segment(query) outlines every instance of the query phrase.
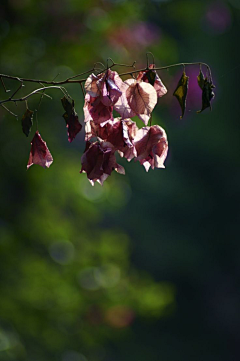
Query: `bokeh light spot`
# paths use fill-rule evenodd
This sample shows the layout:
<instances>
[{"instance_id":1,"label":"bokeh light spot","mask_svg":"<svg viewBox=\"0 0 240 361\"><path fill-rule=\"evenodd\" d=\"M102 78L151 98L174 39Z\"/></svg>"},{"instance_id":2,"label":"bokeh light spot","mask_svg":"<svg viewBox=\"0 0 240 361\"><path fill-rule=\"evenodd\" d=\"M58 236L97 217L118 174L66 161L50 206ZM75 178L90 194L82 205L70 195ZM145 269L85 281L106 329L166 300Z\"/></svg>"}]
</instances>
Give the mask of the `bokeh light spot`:
<instances>
[{"instance_id":1,"label":"bokeh light spot","mask_svg":"<svg viewBox=\"0 0 240 361\"><path fill-rule=\"evenodd\" d=\"M68 241L56 241L56 242L52 244L49 248L49 251L50 255L54 261L62 265L64 265L68 264L72 261L74 257L75 251L74 247L72 243Z\"/></svg>"}]
</instances>

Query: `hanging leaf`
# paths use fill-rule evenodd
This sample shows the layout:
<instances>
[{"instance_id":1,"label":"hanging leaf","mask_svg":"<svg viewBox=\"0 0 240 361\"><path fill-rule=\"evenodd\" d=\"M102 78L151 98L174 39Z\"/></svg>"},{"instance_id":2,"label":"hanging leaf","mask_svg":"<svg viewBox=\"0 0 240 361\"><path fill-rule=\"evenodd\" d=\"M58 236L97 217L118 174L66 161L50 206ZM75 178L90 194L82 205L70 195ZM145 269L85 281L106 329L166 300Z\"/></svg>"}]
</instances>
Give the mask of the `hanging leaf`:
<instances>
[{"instance_id":1,"label":"hanging leaf","mask_svg":"<svg viewBox=\"0 0 240 361\"><path fill-rule=\"evenodd\" d=\"M27 108L21 120L23 133L28 137L32 126L33 124L33 114L34 112L28 109Z\"/></svg>"},{"instance_id":2,"label":"hanging leaf","mask_svg":"<svg viewBox=\"0 0 240 361\"><path fill-rule=\"evenodd\" d=\"M202 109L196 112L198 113L202 112L204 110L209 107L210 107L210 110L212 110L211 105L211 101L215 96L213 90L215 87L211 80L208 80L208 78L205 78L204 81L202 89Z\"/></svg>"},{"instance_id":3,"label":"hanging leaf","mask_svg":"<svg viewBox=\"0 0 240 361\"><path fill-rule=\"evenodd\" d=\"M30 154L27 166L27 169L34 164L37 164L45 168L49 168L53 161L53 158L47 146L46 142L44 142L40 135L38 131L36 131L31 143L31 147Z\"/></svg>"},{"instance_id":4,"label":"hanging leaf","mask_svg":"<svg viewBox=\"0 0 240 361\"><path fill-rule=\"evenodd\" d=\"M64 119L65 119L68 130L68 141L70 142L74 141L73 140L80 131L81 131L82 127L78 120L78 116L74 108L74 100L70 101L67 97L64 96L61 100L63 107L64 108L66 112L63 115Z\"/></svg>"},{"instance_id":5,"label":"hanging leaf","mask_svg":"<svg viewBox=\"0 0 240 361\"><path fill-rule=\"evenodd\" d=\"M150 70L146 72L146 76L147 78L149 83L150 83L153 87L156 79L156 72L152 71L154 70Z\"/></svg>"},{"instance_id":6,"label":"hanging leaf","mask_svg":"<svg viewBox=\"0 0 240 361\"><path fill-rule=\"evenodd\" d=\"M151 113L155 106L157 102L157 95L156 91L152 85L148 83L144 82L139 82L133 79L129 79L124 82L130 84L126 92L126 96L128 103L130 107L137 116L143 121L146 126L151 115Z\"/></svg>"},{"instance_id":7,"label":"hanging leaf","mask_svg":"<svg viewBox=\"0 0 240 361\"><path fill-rule=\"evenodd\" d=\"M201 89L203 89L205 77L204 76L201 69L200 70L199 75L197 77L198 84Z\"/></svg>"},{"instance_id":8,"label":"hanging leaf","mask_svg":"<svg viewBox=\"0 0 240 361\"><path fill-rule=\"evenodd\" d=\"M187 76L186 75L185 71L184 71L179 81L176 89L173 94L177 99L180 105L182 110L182 115L180 116L181 120L183 116L185 111L186 105L186 100L187 96L188 88L189 77Z\"/></svg>"},{"instance_id":9,"label":"hanging leaf","mask_svg":"<svg viewBox=\"0 0 240 361\"><path fill-rule=\"evenodd\" d=\"M158 97L161 97L167 93L167 90L165 86L162 82L155 69L155 65L154 64L150 64L149 66L149 70L139 72L137 79L140 83L141 79L142 81L147 82L154 86L155 89Z\"/></svg>"}]
</instances>

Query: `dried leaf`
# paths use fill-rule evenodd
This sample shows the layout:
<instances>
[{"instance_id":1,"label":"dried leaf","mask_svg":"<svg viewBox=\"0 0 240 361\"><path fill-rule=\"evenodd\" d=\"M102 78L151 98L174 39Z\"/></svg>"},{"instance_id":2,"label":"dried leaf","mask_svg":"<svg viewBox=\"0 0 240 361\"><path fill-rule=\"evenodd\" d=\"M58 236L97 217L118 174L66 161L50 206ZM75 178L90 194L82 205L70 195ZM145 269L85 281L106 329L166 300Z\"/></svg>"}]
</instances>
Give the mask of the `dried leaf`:
<instances>
[{"instance_id":1,"label":"dried leaf","mask_svg":"<svg viewBox=\"0 0 240 361\"><path fill-rule=\"evenodd\" d=\"M151 115L151 113L155 106L157 102L157 95L156 91L152 85L148 83L134 81L129 87L126 92L126 96L128 103L130 107L143 122L144 122L146 126Z\"/></svg>"},{"instance_id":2,"label":"dried leaf","mask_svg":"<svg viewBox=\"0 0 240 361\"><path fill-rule=\"evenodd\" d=\"M156 72L152 71L154 70L150 70L146 72L146 76L148 80L149 83L154 86L155 81L156 77Z\"/></svg>"},{"instance_id":3,"label":"dried leaf","mask_svg":"<svg viewBox=\"0 0 240 361\"><path fill-rule=\"evenodd\" d=\"M31 147L30 154L27 166L27 169L34 164L37 164L45 168L49 168L53 161L53 158L46 144L41 137L38 131L36 131L31 143Z\"/></svg>"},{"instance_id":4,"label":"dried leaf","mask_svg":"<svg viewBox=\"0 0 240 361\"><path fill-rule=\"evenodd\" d=\"M98 74L100 75L91 74L87 79L84 86L86 92L92 97L98 97L101 93L104 83L104 73Z\"/></svg>"},{"instance_id":5,"label":"dried leaf","mask_svg":"<svg viewBox=\"0 0 240 361\"><path fill-rule=\"evenodd\" d=\"M119 77L118 73L109 69L108 70L107 72L106 72L104 85L102 89L102 95L101 102L106 106L113 106L118 100L122 94L122 92L120 89L123 83L122 79Z\"/></svg>"},{"instance_id":6,"label":"dried leaf","mask_svg":"<svg viewBox=\"0 0 240 361\"><path fill-rule=\"evenodd\" d=\"M209 107L210 107L210 111L212 109L211 106L211 101L215 96L213 90L215 87L211 80L209 82L208 78L205 78L202 90L202 109L196 112L198 113L202 112L205 109Z\"/></svg>"},{"instance_id":7,"label":"dried leaf","mask_svg":"<svg viewBox=\"0 0 240 361\"><path fill-rule=\"evenodd\" d=\"M164 164L167 154L168 150L168 146L167 137L164 129L157 125L149 127L144 127L138 130L134 141L137 153L137 159L145 168L147 172L151 166L152 169L157 168L165 168Z\"/></svg>"},{"instance_id":8,"label":"dried leaf","mask_svg":"<svg viewBox=\"0 0 240 361\"><path fill-rule=\"evenodd\" d=\"M149 67L150 70L145 71L141 72L138 74L137 81L141 81L147 82L154 86L155 89L158 97L161 97L167 93L167 90L165 86L161 80L158 74L155 69L155 65L154 64L150 64Z\"/></svg>"},{"instance_id":9,"label":"dried leaf","mask_svg":"<svg viewBox=\"0 0 240 361\"><path fill-rule=\"evenodd\" d=\"M131 118L135 116L136 115L129 105L126 96L126 92L130 84L123 82L120 87L122 94L117 101L114 106L114 110L115 110L121 115L122 119ZM133 82L135 81L132 78Z\"/></svg>"},{"instance_id":10,"label":"dried leaf","mask_svg":"<svg viewBox=\"0 0 240 361\"><path fill-rule=\"evenodd\" d=\"M26 109L26 111L23 116L21 121L22 125L22 129L25 135L28 137L32 126L33 124L33 116L34 112L28 109Z\"/></svg>"},{"instance_id":11,"label":"dried leaf","mask_svg":"<svg viewBox=\"0 0 240 361\"><path fill-rule=\"evenodd\" d=\"M203 89L204 83L205 78L201 70L201 68L199 74L197 77L198 84L201 89Z\"/></svg>"},{"instance_id":12,"label":"dried leaf","mask_svg":"<svg viewBox=\"0 0 240 361\"><path fill-rule=\"evenodd\" d=\"M179 81L176 89L173 94L177 99L180 105L182 110L182 115L180 116L181 120L183 116L185 111L186 105L186 100L187 96L188 88L189 77L187 76L186 75L185 71L184 71Z\"/></svg>"},{"instance_id":13,"label":"dried leaf","mask_svg":"<svg viewBox=\"0 0 240 361\"><path fill-rule=\"evenodd\" d=\"M85 103L83 108L84 112L84 119L85 123L89 122L90 121L94 121L95 124L98 124L103 123L113 118L113 113L112 115L113 110L113 106L106 106L101 102L101 98L100 97L94 98L92 97L88 94L86 94L85 99Z\"/></svg>"},{"instance_id":14,"label":"dried leaf","mask_svg":"<svg viewBox=\"0 0 240 361\"><path fill-rule=\"evenodd\" d=\"M114 169L121 174L125 174L124 168L118 164L117 165L116 159L114 154L114 150L111 144L107 142L100 142L102 143L96 142L94 143L86 142L86 148L83 154L81 159L82 167L80 173L86 173L89 180L92 185L97 181L102 185L106 178L111 174Z\"/></svg>"},{"instance_id":15,"label":"dried leaf","mask_svg":"<svg viewBox=\"0 0 240 361\"><path fill-rule=\"evenodd\" d=\"M82 127L78 120L78 116L74 108L74 100L70 101L67 97L64 96L61 100L63 106L66 112L63 115L64 118L66 122L66 125L68 129L68 141L70 142L74 141L73 140L80 131L81 131Z\"/></svg>"}]
</instances>

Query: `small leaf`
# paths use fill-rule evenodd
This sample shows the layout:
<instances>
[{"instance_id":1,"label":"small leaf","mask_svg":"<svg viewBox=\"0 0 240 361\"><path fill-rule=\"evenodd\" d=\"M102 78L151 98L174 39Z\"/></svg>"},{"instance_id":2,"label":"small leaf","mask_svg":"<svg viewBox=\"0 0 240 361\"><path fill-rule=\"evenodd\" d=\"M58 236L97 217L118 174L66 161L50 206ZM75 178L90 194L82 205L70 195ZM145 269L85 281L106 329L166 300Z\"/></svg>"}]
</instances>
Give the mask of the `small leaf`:
<instances>
[{"instance_id":1,"label":"small leaf","mask_svg":"<svg viewBox=\"0 0 240 361\"><path fill-rule=\"evenodd\" d=\"M28 109L26 109L26 111L23 116L21 121L22 125L22 129L24 134L28 137L32 126L33 124L33 114L34 112Z\"/></svg>"},{"instance_id":2,"label":"small leaf","mask_svg":"<svg viewBox=\"0 0 240 361\"><path fill-rule=\"evenodd\" d=\"M150 83L153 87L156 79L156 72L152 71L154 70L150 70L146 72L146 76L147 78L149 83Z\"/></svg>"},{"instance_id":3,"label":"small leaf","mask_svg":"<svg viewBox=\"0 0 240 361\"><path fill-rule=\"evenodd\" d=\"M179 81L176 89L173 94L177 99L181 107L182 111L182 116L180 116L181 120L183 116L185 111L186 105L186 100L187 96L188 88L189 77L187 76L186 75L185 71L184 71Z\"/></svg>"},{"instance_id":4,"label":"small leaf","mask_svg":"<svg viewBox=\"0 0 240 361\"><path fill-rule=\"evenodd\" d=\"M198 84L201 89L203 89L204 84L204 80L205 80L204 76L201 70L201 68L199 74L197 77Z\"/></svg>"},{"instance_id":5,"label":"small leaf","mask_svg":"<svg viewBox=\"0 0 240 361\"><path fill-rule=\"evenodd\" d=\"M202 90L202 109L196 112L198 113L202 112L205 109L209 107L211 111L211 101L215 96L213 90L215 87L212 82L213 81L209 81L208 78L205 78Z\"/></svg>"},{"instance_id":6,"label":"small leaf","mask_svg":"<svg viewBox=\"0 0 240 361\"><path fill-rule=\"evenodd\" d=\"M65 119L68 130L68 141L70 142L74 141L73 140L80 131L81 131L82 127L78 120L78 116L74 108L74 100L70 101L67 97L64 96L61 100L63 107L64 108L66 112L63 115L64 119Z\"/></svg>"},{"instance_id":7,"label":"small leaf","mask_svg":"<svg viewBox=\"0 0 240 361\"><path fill-rule=\"evenodd\" d=\"M38 131L36 131L31 143L31 147L30 154L27 166L27 169L34 164L37 164L45 168L49 168L53 161L53 158L47 146L46 142L44 142L40 135Z\"/></svg>"}]
</instances>

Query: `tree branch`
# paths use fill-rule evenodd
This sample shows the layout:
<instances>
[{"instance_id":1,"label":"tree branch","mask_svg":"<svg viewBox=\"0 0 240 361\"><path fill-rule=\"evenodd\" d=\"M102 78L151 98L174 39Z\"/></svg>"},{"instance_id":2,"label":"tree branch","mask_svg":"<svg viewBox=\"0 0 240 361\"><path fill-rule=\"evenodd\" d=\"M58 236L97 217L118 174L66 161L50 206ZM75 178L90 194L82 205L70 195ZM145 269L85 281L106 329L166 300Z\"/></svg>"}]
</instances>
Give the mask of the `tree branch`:
<instances>
[{"instance_id":1,"label":"tree branch","mask_svg":"<svg viewBox=\"0 0 240 361\"><path fill-rule=\"evenodd\" d=\"M131 65L115 63L111 58L107 59L107 68L102 63L96 62L93 68L89 70L79 74L73 76L61 81L51 81L36 79L22 78L14 76L4 74L0 74L0 79L6 93L10 91L6 87L3 79L15 80L22 83L13 94L7 99L0 101L0 105L4 103L11 102L19 102L24 101L30 97L35 94L39 94L39 92L43 91L42 95L45 91L45 90L53 88L60 89L63 93L69 97L69 95L64 87L61 87L61 85L68 84L72 84L77 83L81 85L82 90L84 95L84 89L82 85L88 79L75 79L91 72L95 72L100 69L96 67L98 63L105 68L96 74L102 73L116 66L132 67L133 70L119 74L119 76L123 76L130 75L149 70L149 59L148 54L151 54L152 58L154 56L150 53L147 53L147 66L142 69L135 69L135 61ZM13 98L20 89L24 86L23 82L34 83L42 84L42 88L37 89L25 96L20 98ZM169 69L175 67L182 66L185 68L186 65L198 65L201 67L202 65L206 66L211 82L212 80L211 71L209 66L205 63L201 62L190 62L185 63L178 63L166 66L158 67L154 67L154 71L159 71ZM109 60L113 63L109 66L108 65ZM48 85L50 86L43 86Z\"/></svg>"}]
</instances>

